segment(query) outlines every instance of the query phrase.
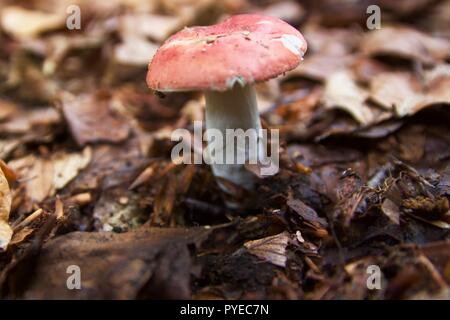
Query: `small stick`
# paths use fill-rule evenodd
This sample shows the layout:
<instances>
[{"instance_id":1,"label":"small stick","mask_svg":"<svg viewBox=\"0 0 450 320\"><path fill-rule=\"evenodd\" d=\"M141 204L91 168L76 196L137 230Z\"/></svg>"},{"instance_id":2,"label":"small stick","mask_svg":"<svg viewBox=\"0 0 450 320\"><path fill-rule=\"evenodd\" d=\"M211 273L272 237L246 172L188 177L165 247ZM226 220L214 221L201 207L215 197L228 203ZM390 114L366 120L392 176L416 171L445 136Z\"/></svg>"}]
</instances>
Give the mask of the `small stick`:
<instances>
[{"instance_id":1,"label":"small stick","mask_svg":"<svg viewBox=\"0 0 450 320\"><path fill-rule=\"evenodd\" d=\"M21 221L20 223L14 225L13 228L14 232L28 225L39 217L41 216L44 211L40 208Z\"/></svg>"}]
</instances>

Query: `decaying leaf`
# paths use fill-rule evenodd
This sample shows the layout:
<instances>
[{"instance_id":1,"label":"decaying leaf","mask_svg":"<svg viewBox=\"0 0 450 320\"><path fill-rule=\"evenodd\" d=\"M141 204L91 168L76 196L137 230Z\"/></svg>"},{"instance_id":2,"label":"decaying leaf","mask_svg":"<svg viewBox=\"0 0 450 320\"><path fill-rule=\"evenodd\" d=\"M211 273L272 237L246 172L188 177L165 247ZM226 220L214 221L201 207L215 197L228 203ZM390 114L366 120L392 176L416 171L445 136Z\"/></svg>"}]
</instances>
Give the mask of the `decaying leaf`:
<instances>
[{"instance_id":1,"label":"decaying leaf","mask_svg":"<svg viewBox=\"0 0 450 320\"><path fill-rule=\"evenodd\" d=\"M332 74L327 78L323 100L325 106L330 109L333 108L339 108L344 110L350 114L360 123L364 125L367 125L375 120L374 114L371 109L366 103L368 96L368 92L358 86L349 71L341 71Z\"/></svg>"},{"instance_id":2,"label":"decaying leaf","mask_svg":"<svg viewBox=\"0 0 450 320\"><path fill-rule=\"evenodd\" d=\"M447 68L436 68L427 73L426 82L423 86L419 80L409 73L381 73L375 76L370 83L371 87L371 99L383 107L389 109L394 109L398 115L402 117L408 115L414 114L427 107L440 104L450 104L450 96L448 88L450 84L450 74Z\"/></svg>"},{"instance_id":3,"label":"decaying leaf","mask_svg":"<svg viewBox=\"0 0 450 320\"><path fill-rule=\"evenodd\" d=\"M125 140L128 136L130 132L130 127L112 108L109 94L102 92L82 95L75 98L67 94L63 95L62 100L62 110L71 130L73 136L78 143L82 146L91 143L104 141L116 143Z\"/></svg>"},{"instance_id":4,"label":"decaying leaf","mask_svg":"<svg viewBox=\"0 0 450 320\"><path fill-rule=\"evenodd\" d=\"M319 81L326 81L329 75L344 69L352 62L352 58L347 56L337 56L326 53L319 53L312 56L293 70L288 72L286 76L288 78L299 77L303 77Z\"/></svg>"},{"instance_id":5,"label":"decaying leaf","mask_svg":"<svg viewBox=\"0 0 450 320\"><path fill-rule=\"evenodd\" d=\"M18 38L30 38L35 37L44 32L60 28L64 26L66 18L63 14L48 13L39 11L28 10L17 6L10 6L2 9L0 19L2 28L7 32Z\"/></svg>"},{"instance_id":6,"label":"decaying leaf","mask_svg":"<svg viewBox=\"0 0 450 320\"><path fill-rule=\"evenodd\" d=\"M9 216L11 210L12 200L12 196L9 184L7 179L5 176L4 172L0 166L0 251L5 250L10 242L13 232L8 222Z\"/></svg>"},{"instance_id":7,"label":"decaying leaf","mask_svg":"<svg viewBox=\"0 0 450 320\"><path fill-rule=\"evenodd\" d=\"M81 0L0 1L0 157L7 163L0 161L0 298L111 299L219 298L224 299L400 299L448 297L450 274L449 234L450 226L450 138L448 122L450 115L450 50L448 29L450 2L433 0L374 1L382 10L382 29L368 30L367 1L320 0L316 1L272 0L117 0L103 1ZM274 175L260 178L252 191L215 176L209 165L186 164L171 158L173 130L185 128L184 140L191 154L201 154L206 144L193 128L194 121L204 121L205 99L201 91L156 93L149 90L145 80L149 62L159 46L172 34L184 27L209 25L239 13L261 13L283 19L303 34L309 48L298 67L282 76L255 85L256 99L263 129L279 129L280 155ZM378 265L383 273L381 290L368 290L368 266ZM71 264L81 268L81 290L67 290L68 268ZM81 30L69 30L71 4L81 8ZM260 165L245 167L260 177ZM196 41L181 42L187 51ZM222 194L220 186L233 191L230 195ZM255 56L252 66L258 67L259 57ZM220 45L220 38L209 46Z\"/></svg>"},{"instance_id":8,"label":"decaying leaf","mask_svg":"<svg viewBox=\"0 0 450 320\"><path fill-rule=\"evenodd\" d=\"M398 224L400 223L400 212L399 208L393 201L389 199L385 199L382 204L381 209L382 211L393 223Z\"/></svg>"},{"instance_id":9,"label":"decaying leaf","mask_svg":"<svg viewBox=\"0 0 450 320\"><path fill-rule=\"evenodd\" d=\"M290 199L287 201L287 205L303 219L303 220L312 225L321 228L325 228L328 226L327 221L323 218L319 217L315 211L315 210L308 206L300 200L298 199Z\"/></svg>"},{"instance_id":10,"label":"decaying leaf","mask_svg":"<svg viewBox=\"0 0 450 320\"><path fill-rule=\"evenodd\" d=\"M115 56L115 62L126 65L146 66L158 49L157 45L141 37L128 37L125 41L116 46L114 50Z\"/></svg>"},{"instance_id":11,"label":"decaying leaf","mask_svg":"<svg viewBox=\"0 0 450 320\"><path fill-rule=\"evenodd\" d=\"M288 232L284 232L279 234L256 240L248 241L244 245L250 253L256 256L273 264L281 267L285 267L287 259L286 254L286 248L288 244L290 238Z\"/></svg>"},{"instance_id":12,"label":"decaying leaf","mask_svg":"<svg viewBox=\"0 0 450 320\"><path fill-rule=\"evenodd\" d=\"M434 64L447 58L450 56L450 42L445 39L435 38L410 28L402 27L385 27L368 33L362 42L361 47L364 54L371 55L385 55L419 61L425 64Z\"/></svg>"},{"instance_id":13,"label":"decaying leaf","mask_svg":"<svg viewBox=\"0 0 450 320\"><path fill-rule=\"evenodd\" d=\"M293 25L300 22L305 15L305 11L303 7L298 3L294 1L279 1L281 2L276 2L268 6L262 10L261 14L276 17Z\"/></svg>"},{"instance_id":14,"label":"decaying leaf","mask_svg":"<svg viewBox=\"0 0 450 320\"><path fill-rule=\"evenodd\" d=\"M190 273L193 266L187 245L197 243L210 233L206 228L199 228L191 230L183 229L172 229L147 228L122 234L106 233L89 233L75 232L58 238L45 244L36 263L36 273L40 275L30 282L25 294L26 299L100 299L135 299L141 295L148 298L155 297L170 299L179 298L188 298L190 294ZM72 265L80 266L82 274L82 282L83 290L67 290L66 284L67 276L67 268Z\"/></svg>"},{"instance_id":15,"label":"decaying leaf","mask_svg":"<svg viewBox=\"0 0 450 320\"><path fill-rule=\"evenodd\" d=\"M402 106L412 100L417 99L416 93L421 91L421 85L411 74L405 73L382 73L375 76L370 83L371 91L371 99L372 99L386 109L403 108Z\"/></svg>"},{"instance_id":16,"label":"decaying leaf","mask_svg":"<svg viewBox=\"0 0 450 320\"><path fill-rule=\"evenodd\" d=\"M0 160L0 171L1 169L10 186L17 181L18 177L16 173L1 159Z\"/></svg>"},{"instance_id":17,"label":"decaying leaf","mask_svg":"<svg viewBox=\"0 0 450 320\"><path fill-rule=\"evenodd\" d=\"M160 42L165 40L174 32L183 27L182 26L181 19L175 16L170 16L151 14L141 14L137 15L125 15L120 18L120 32L124 38L139 36L142 37L147 37L155 41Z\"/></svg>"},{"instance_id":18,"label":"decaying leaf","mask_svg":"<svg viewBox=\"0 0 450 320\"><path fill-rule=\"evenodd\" d=\"M15 105L6 101L0 100L0 121L7 119L9 117L14 114L16 110Z\"/></svg>"},{"instance_id":19,"label":"decaying leaf","mask_svg":"<svg viewBox=\"0 0 450 320\"><path fill-rule=\"evenodd\" d=\"M33 234L34 230L33 228L29 227L25 227L16 232L14 232L14 233L11 240L10 245L17 245L23 242Z\"/></svg>"},{"instance_id":20,"label":"decaying leaf","mask_svg":"<svg viewBox=\"0 0 450 320\"><path fill-rule=\"evenodd\" d=\"M450 229L450 212L449 203L448 199L444 197L430 198L419 196L418 197L405 199L402 201L402 205L409 214L414 217L422 221L426 222L439 228L446 229Z\"/></svg>"},{"instance_id":21,"label":"decaying leaf","mask_svg":"<svg viewBox=\"0 0 450 320\"><path fill-rule=\"evenodd\" d=\"M28 110L21 108L16 108L16 116L7 121L0 123L0 133L7 134L25 134L30 132L31 130L40 128L41 127L46 128L50 127L59 123L61 117L57 111L54 108L48 107L46 108L37 108Z\"/></svg>"},{"instance_id":22,"label":"decaying leaf","mask_svg":"<svg viewBox=\"0 0 450 320\"><path fill-rule=\"evenodd\" d=\"M9 164L13 169L17 171L24 181L27 196L34 202L40 202L50 196L54 195L56 191L64 187L77 176L77 174L89 164L91 160L91 150L88 146L80 153L56 153L49 158L42 157L38 157L31 155L10 162Z\"/></svg>"}]
</instances>

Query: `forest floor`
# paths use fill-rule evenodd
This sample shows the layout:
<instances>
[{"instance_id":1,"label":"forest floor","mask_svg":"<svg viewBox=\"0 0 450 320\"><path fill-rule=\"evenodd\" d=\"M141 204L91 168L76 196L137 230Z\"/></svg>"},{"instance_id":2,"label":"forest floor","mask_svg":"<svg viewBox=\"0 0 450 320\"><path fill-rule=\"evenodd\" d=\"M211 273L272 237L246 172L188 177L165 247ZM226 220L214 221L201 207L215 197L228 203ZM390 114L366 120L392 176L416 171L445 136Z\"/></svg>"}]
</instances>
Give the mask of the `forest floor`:
<instances>
[{"instance_id":1,"label":"forest floor","mask_svg":"<svg viewBox=\"0 0 450 320\"><path fill-rule=\"evenodd\" d=\"M124 299L406 299L439 298L450 299L450 165L450 1L419 0L405 1L253 1L249 0L53 1L0 1L0 160L0 282L1 298ZM147 66L153 54L168 36L187 25L212 25L227 15L250 12L277 16L298 28L308 41L308 51L299 67L281 77L257 85L259 107L264 127L281 130L280 173L260 179L254 193L258 200L248 209L228 209L208 165L177 165L171 161L171 132L178 127L192 130L193 122L203 119L204 100L200 92L155 95L145 84ZM75 2L81 9L81 30L66 30L67 7ZM381 9L381 29L367 29L367 5L376 3ZM67 284L74 267L80 267L82 290L69 290ZM237 186L233 186L242 197L250 196Z\"/></svg>"}]
</instances>

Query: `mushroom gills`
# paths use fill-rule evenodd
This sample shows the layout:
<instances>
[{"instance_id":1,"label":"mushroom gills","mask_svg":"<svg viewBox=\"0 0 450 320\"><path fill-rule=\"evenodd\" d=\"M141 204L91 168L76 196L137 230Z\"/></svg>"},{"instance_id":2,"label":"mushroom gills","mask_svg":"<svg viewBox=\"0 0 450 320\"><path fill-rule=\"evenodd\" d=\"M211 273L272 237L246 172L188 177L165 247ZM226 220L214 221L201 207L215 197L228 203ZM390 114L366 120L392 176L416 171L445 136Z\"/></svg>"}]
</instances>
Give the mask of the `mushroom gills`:
<instances>
[{"instance_id":1,"label":"mushroom gills","mask_svg":"<svg viewBox=\"0 0 450 320\"><path fill-rule=\"evenodd\" d=\"M208 146L209 154L211 160L215 159L222 160L223 163L211 163L212 169L215 176L229 181L236 185L248 190L253 190L256 180L256 176L245 168L246 163L256 164L254 162L260 159L262 150L261 126L254 87L250 85L241 86L238 82L230 89L224 92L218 91L208 91L205 93L206 103L206 136L209 142ZM213 138L215 132L221 132L223 151L218 153L216 148L211 148L211 141L215 142L216 137ZM218 180L218 183L221 189L227 193L232 194L232 190ZM227 136L227 129L233 129L232 133L229 131ZM211 150L215 150L213 154ZM242 161L243 157L245 162Z\"/></svg>"}]
</instances>

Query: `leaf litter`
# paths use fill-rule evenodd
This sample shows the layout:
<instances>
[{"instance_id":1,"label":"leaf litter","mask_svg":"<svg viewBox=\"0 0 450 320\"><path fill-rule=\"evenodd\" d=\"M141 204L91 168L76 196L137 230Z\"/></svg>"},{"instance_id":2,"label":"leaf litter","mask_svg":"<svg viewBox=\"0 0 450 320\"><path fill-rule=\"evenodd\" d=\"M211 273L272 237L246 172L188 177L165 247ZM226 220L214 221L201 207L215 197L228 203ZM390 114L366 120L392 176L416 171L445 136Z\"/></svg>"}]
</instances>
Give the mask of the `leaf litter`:
<instances>
[{"instance_id":1,"label":"leaf litter","mask_svg":"<svg viewBox=\"0 0 450 320\"><path fill-rule=\"evenodd\" d=\"M51 7L44 1L30 1L26 7L1 3L0 42L0 200L0 295L7 298L128 299L202 298L237 299L411 299L449 298L450 268L449 234L450 216L449 64L450 42L446 1L379 1L386 12L381 30L367 31L365 25L365 8L358 2L345 4L333 0L299 3L291 1L213 1L169 0L96 2L80 0L76 2L86 14L82 30L71 32L64 29L66 1ZM215 23L225 16L242 12L262 12L287 20L302 31L310 46L301 66L272 82L256 86L264 126L281 130L280 173L258 181L255 205L245 210L229 209L208 165L184 165L171 162L171 131L183 127L192 132L194 122L203 118L204 101L198 93L178 93L159 98L146 88L145 77L148 62L164 39L185 26ZM69 264L82 267L84 291L66 290L66 271ZM383 290L371 291L366 286L368 266L377 265L383 273ZM244 195L238 186L229 186Z\"/></svg>"}]
</instances>

